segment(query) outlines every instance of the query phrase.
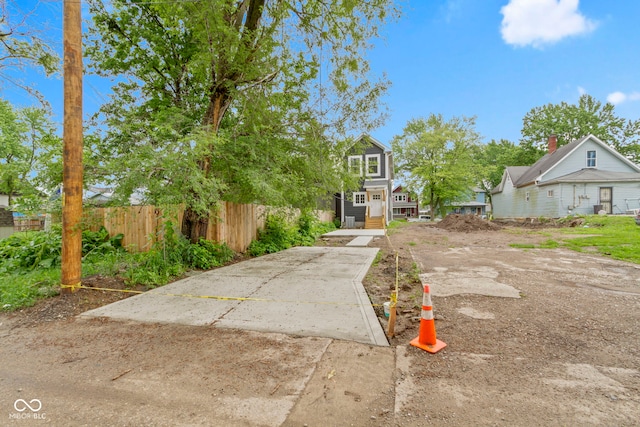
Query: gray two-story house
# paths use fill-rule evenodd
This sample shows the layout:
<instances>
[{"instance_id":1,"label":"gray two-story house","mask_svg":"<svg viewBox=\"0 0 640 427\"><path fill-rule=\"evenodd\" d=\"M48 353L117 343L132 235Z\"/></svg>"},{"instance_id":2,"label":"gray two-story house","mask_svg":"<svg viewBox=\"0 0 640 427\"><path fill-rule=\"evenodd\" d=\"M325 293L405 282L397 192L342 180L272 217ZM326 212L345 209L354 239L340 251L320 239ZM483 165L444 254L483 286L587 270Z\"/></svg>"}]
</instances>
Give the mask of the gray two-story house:
<instances>
[{"instance_id":1,"label":"gray two-story house","mask_svg":"<svg viewBox=\"0 0 640 427\"><path fill-rule=\"evenodd\" d=\"M362 228L383 229L393 219L393 199L392 195L393 181L393 164L391 151L379 141L368 135L362 135L357 140L357 145L365 144L366 148L363 154L354 152L345 158L350 172L361 177L361 186L358 191L350 193L343 192L336 194L336 216L345 228Z\"/></svg>"}]
</instances>

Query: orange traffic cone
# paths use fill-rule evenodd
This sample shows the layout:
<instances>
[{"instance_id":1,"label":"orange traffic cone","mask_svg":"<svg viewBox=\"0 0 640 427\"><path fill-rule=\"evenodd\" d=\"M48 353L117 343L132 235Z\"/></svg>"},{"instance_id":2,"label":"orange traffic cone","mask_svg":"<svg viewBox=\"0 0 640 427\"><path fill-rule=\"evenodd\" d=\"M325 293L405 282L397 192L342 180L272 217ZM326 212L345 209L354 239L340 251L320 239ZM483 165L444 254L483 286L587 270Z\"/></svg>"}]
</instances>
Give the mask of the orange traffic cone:
<instances>
[{"instance_id":1,"label":"orange traffic cone","mask_svg":"<svg viewBox=\"0 0 640 427\"><path fill-rule=\"evenodd\" d=\"M424 285L424 289L423 298L421 318L420 323L419 336L410 342L411 345L419 348L431 353L436 353L445 347L447 344L441 341L436 338L436 332L429 285Z\"/></svg>"}]
</instances>

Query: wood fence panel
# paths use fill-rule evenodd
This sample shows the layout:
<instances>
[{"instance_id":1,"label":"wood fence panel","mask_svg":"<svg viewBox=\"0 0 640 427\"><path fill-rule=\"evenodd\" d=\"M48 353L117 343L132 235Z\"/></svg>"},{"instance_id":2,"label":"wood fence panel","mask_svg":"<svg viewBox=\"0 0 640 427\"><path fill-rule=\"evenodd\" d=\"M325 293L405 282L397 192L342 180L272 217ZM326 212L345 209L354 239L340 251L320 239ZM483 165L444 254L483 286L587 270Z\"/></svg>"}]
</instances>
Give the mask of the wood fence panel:
<instances>
[{"instance_id":1,"label":"wood fence panel","mask_svg":"<svg viewBox=\"0 0 640 427\"><path fill-rule=\"evenodd\" d=\"M133 251L146 251L150 250L155 239L162 238L164 231L163 227L168 221L172 222L177 232L180 228L184 212L183 208L163 210L154 206L130 206L128 207L96 208L85 210L83 220L84 227L93 231L99 230L101 226L105 227L110 235L123 234L123 245ZM259 230L264 229L266 221L267 207L260 205L222 202L219 212L212 212L206 239L226 244L236 252L245 252L252 241L257 238ZM333 219L333 212L320 211L316 214L321 221L329 221Z\"/></svg>"},{"instance_id":2,"label":"wood fence panel","mask_svg":"<svg viewBox=\"0 0 640 427\"><path fill-rule=\"evenodd\" d=\"M226 211L225 207L226 203L223 202L221 208L217 212L213 210L210 214L210 220L209 225L207 231L207 240L219 242L224 242L225 231Z\"/></svg>"}]
</instances>

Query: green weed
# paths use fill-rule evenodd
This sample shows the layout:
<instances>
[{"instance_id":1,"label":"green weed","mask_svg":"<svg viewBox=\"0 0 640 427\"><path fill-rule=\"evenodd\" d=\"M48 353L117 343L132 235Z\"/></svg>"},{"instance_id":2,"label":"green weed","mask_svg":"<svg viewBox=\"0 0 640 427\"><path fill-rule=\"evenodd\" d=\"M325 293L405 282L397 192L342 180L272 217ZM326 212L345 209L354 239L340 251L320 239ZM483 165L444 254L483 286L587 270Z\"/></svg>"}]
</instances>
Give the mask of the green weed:
<instances>
[{"instance_id":1,"label":"green weed","mask_svg":"<svg viewBox=\"0 0 640 427\"><path fill-rule=\"evenodd\" d=\"M413 261L409 276L413 283L421 283L421 281L420 277L421 271L417 264Z\"/></svg>"},{"instance_id":2,"label":"green weed","mask_svg":"<svg viewBox=\"0 0 640 427\"><path fill-rule=\"evenodd\" d=\"M265 229L259 232L257 240L252 241L247 251L250 255L255 257L284 250L294 246L312 246L319 236L335 229L335 225L331 222L327 223L320 222L310 213L302 214L294 225L283 214L271 214L266 217Z\"/></svg>"},{"instance_id":3,"label":"green weed","mask_svg":"<svg viewBox=\"0 0 640 427\"><path fill-rule=\"evenodd\" d=\"M5 274L0 275L0 309L4 311L10 311L25 307L31 306L39 299L59 294L59 289L57 286L60 282L60 268L48 268L28 271L22 271Z\"/></svg>"},{"instance_id":4,"label":"green weed","mask_svg":"<svg viewBox=\"0 0 640 427\"><path fill-rule=\"evenodd\" d=\"M560 247L560 243L554 240L550 239L548 239L548 240L540 244L538 247L542 249L554 249Z\"/></svg>"},{"instance_id":5,"label":"green weed","mask_svg":"<svg viewBox=\"0 0 640 427\"><path fill-rule=\"evenodd\" d=\"M513 248L524 249L531 249L535 248L535 246L534 244L522 243L513 243L508 245Z\"/></svg>"},{"instance_id":6,"label":"green weed","mask_svg":"<svg viewBox=\"0 0 640 427\"><path fill-rule=\"evenodd\" d=\"M151 250L145 253L128 253L122 247L122 235L109 236L105 228L95 231L84 231L82 243L83 251L82 267L83 277L96 274L122 277L131 285L142 284L150 288L160 286L182 275L189 269L208 269L226 264L234 258L235 254L227 245L202 240L194 245L175 231L175 226L167 221L158 236L151 236L153 243ZM32 305L39 299L58 294L60 281L61 243L61 228L57 227L50 231L18 233L0 241L0 310L12 310Z\"/></svg>"},{"instance_id":7,"label":"green weed","mask_svg":"<svg viewBox=\"0 0 640 427\"><path fill-rule=\"evenodd\" d=\"M382 251L378 251L375 256L374 260L372 264L373 267L377 267L378 266L380 261L381 261L383 255Z\"/></svg>"},{"instance_id":8,"label":"green weed","mask_svg":"<svg viewBox=\"0 0 640 427\"><path fill-rule=\"evenodd\" d=\"M564 247L578 252L593 251L615 259L640 264L640 227L636 225L633 217L627 216L610 216L590 215L584 217L584 224L579 227L569 227L558 229L554 239L549 239L539 245L515 243L509 245L511 247L525 249L539 248L544 249L552 249L560 247ZM563 222L571 223L572 217Z\"/></svg>"},{"instance_id":9,"label":"green weed","mask_svg":"<svg viewBox=\"0 0 640 427\"><path fill-rule=\"evenodd\" d=\"M640 264L640 226L636 225L633 217L627 216L609 216L591 215L585 217L585 224L581 227L562 229L562 232L572 236L572 238L563 239L563 246L579 252L594 248L601 254L616 259ZM582 235L585 237L575 237Z\"/></svg>"}]
</instances>

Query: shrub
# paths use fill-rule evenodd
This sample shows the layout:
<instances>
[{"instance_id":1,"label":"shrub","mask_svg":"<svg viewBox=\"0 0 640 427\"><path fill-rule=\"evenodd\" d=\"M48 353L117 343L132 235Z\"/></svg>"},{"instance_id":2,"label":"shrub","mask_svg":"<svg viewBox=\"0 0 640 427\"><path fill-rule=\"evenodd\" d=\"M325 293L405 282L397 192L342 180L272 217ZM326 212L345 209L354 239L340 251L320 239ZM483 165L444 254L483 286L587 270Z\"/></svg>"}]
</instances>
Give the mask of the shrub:
<instances>
[{"instance_id":1,"label":"shrub","mask_svg":"<svg viewBox=\"0 0 640 427\"><path fill-rule=\"evenodd\" d=\"M202 239L197 244L193 244L189 246L187 257L189 265L194 268L201 269L209 269L221 266L232 260L235 254L225 243L220 244Z\"/></svg>"},{"instance_id":2,"label":"shrub","mask_svg":"<svg viewBox=\"0 0 640 427\"><path fill-rule=\"evenodd\" d=\"M266 220L265 229L259 232L257 240L252 241L247 251L250 256L259 256L270 253L274 253L295 246L309 246L314 244L318 236L336 228L332 222L326 223L321 223L312 213L303 213L298 219L295 226L291 225L283 215L269 215Z\"/></svg>"},{"instance_id":3,"label":"shrub","mask_svg":"<svg viewBox=\"0 0 640 427\"><path fill-rule=\"evenodd\" d=\"M10 271L19 269L30 270L37 268L48 268L60 265L61 259L61 231L59 228L51 231L34 231L30 232L16 233L7 238L0 241L0 268L6 271Z\"/></svg>"},{"instance_id":4,"label":"shrub","mask_svg":"<svg viewBox=\"0 0 640 427\"><path fill-rule=\"evenodd\" d=\"M95 255L102 255L124 249L122 247L122 242L124 235L121 233L111 237L105 227L101 227L99 231L95 232L86 230L82 232L82 252L85 257L92 254Z\"/></svg>"}]
</instances>

